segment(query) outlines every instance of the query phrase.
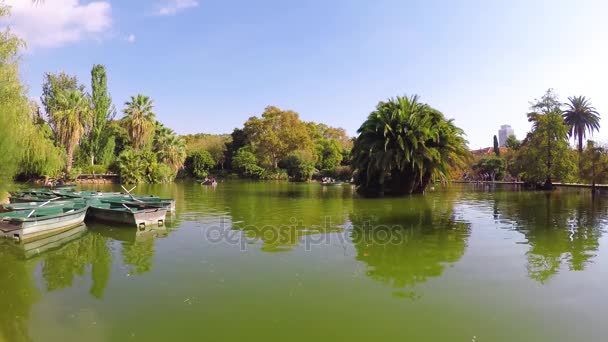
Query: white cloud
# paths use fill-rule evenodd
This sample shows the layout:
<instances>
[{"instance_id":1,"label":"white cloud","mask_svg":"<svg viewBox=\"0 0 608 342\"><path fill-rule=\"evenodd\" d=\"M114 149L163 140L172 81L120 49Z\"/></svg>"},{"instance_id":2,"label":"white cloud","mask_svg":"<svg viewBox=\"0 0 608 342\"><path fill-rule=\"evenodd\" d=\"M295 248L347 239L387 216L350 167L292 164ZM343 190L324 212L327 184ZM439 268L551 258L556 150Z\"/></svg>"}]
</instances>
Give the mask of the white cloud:
<instances>
[{"instance_id":1,"label":"white cloud","mask_svg":"<svg viewBox=\"0 0 608 342\"><path fill-rule=\"evenodd\" d=\"M126 41L129 43L134 43L136 39L135 35L133 34L131 34L126 37Z\"/></svg>"},{"instance_id":2,"label":"white cloud","mask_svg":"<svg viewBox=\"0 0 608 342\"><path fill-rule=\"evenodd\" d=\"M5 3L11 7L11 16L1 23L9 25L13 31L26 41L29 47L57 47L67 44L98 36L110 28L112 23L110 14L112 5L107 1L94 1L82 5L79 0L48 0L35 3L28 0L4 0Z\"/></svg>"},{"instance_id":3,"label":"white cloud","mask_svg":"<svg viewBox=\"0 0 608 342\"><path fill-rule=\"evenodd\" d=\"M166 16L174 15L181 11L191 8L194 8L199 6L198 0L168 0L167 2L160 6L156 12L157 15Z\"/></svg>"}]
</instances>

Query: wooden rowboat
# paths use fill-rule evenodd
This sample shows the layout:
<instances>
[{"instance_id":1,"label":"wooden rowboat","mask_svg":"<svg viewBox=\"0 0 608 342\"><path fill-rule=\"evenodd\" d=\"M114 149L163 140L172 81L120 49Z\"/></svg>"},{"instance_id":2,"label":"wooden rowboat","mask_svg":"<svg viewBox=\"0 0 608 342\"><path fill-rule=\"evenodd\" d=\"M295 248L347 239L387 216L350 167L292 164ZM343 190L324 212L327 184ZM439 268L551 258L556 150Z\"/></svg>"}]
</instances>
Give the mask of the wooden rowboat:
<instances>
[{"instance_id":1,"label":"wooden rowboat","mask_svg":"<svg viewBox=\"0 0 608 342\"><path fill-rule=\"evenodd\" d=\"M70 206L48 208L45 207L33 209L29 211L14 211L0 214L0 234L2 237L9 238L21 241L30 241L44 238L70 229L83 223L87 213L88 205L83 203L74 203Z\"/></svg>"},{"instance_id":2,"label":"wooden rowboat","mask_svg":"<svg viewBox=\"0 0 608 342\"><path fill-rule=\"evenodd\" d=\"M164 225L167 211L166 209L157 207L153 208L140 205L121 203L96 201L98 202L92 202L88 214L90 218L103 221L128 225L137 227L153 225Z\"/></svg>"}]
</instances>

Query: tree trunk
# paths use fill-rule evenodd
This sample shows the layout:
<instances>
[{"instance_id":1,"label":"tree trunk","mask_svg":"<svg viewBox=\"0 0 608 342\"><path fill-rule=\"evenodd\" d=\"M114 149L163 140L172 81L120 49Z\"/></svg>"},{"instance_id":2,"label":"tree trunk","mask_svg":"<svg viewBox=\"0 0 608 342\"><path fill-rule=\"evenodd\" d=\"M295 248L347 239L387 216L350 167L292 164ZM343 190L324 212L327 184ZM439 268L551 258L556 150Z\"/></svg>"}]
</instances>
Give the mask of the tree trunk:
<instances>
[{"instance_id":1,"label":"tree trunk","mask_svg":"<svg viewBox=\"0 0 608 342\"><path fill-rule=\"evenodd\" d=\"M579 176L581 175L582 165L582 160L583 144L582 130L579 129L578 136L578 157Z\"/></svg>"},{"instance_id":2,"label":"tree trunk","mask_svg":"<svg viewBox=\"0 0 608 342\"><path fill-rule=\"evenodd\" d=\"M93 166L95 162L95 157L93 153L91 155L91 165Z\"/></svg>"},{"instance_id":3,"label":"tree trunk","mask_svg":"<svg viewBox=\"0 0 608 342\"><path fill-rule=\"evenodd\" d=\"M69 174L72 169L73 161L74 147L68 147L67 152L66 171Z\"/></svg>"}]
</instances>

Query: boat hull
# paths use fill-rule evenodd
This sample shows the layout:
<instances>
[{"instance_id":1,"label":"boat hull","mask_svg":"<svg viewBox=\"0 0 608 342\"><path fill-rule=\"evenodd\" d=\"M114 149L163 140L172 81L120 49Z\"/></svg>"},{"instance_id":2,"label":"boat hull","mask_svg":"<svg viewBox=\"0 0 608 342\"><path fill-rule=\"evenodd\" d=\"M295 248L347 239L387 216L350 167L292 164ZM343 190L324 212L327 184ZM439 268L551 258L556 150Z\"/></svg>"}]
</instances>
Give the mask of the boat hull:
<instances>
[{"instance_id":1,"label":"boat hull","mask_svg":"<svg viewBox=\"0 0 608 342\"><path fill-rule=\"evenodd\" d=\"M162 208L145 209L135 212L133 212L95 207L90 207L89 212L89 217L99 220L109 222L122 224L139 227L141 226L164 225L167 210Z\"/></svg>"},{"instance_id":2,"label":"boat hull","mask_svg":"<svg viewBox=\"0 0 608 342\"><path fill-rule=\"evenodd\" d=\"M83 208L70 213L28 220L6 220L0 221L0 233L3 237L25 242L46 238L52 235L61 233L83 224L87 213L87 208Z\"/></svg>"}]
</instances>

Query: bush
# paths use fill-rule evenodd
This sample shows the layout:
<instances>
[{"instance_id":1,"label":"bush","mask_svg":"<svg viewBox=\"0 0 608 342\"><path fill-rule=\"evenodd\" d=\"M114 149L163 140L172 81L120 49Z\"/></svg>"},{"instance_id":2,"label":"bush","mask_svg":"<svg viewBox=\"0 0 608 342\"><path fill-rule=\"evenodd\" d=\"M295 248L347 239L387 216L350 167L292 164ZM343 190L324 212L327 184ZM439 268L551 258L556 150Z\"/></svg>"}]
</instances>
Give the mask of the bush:
<instances>
[{"instance_id":1,"label":"bush","mask_svg":"<svg viewBox=\"0 0 608 342\"><path fill-rule=\"evenodd\" d=\"M347 165L348 166L338 166L331 170L322 172L321 175L324 177L330 177L338 180L345 181L350 181L350 180L353 176L353 172L352 167Z\"/></svg>"},{"instance_id":2,"label":"bush","mask_svg":"<svg viewBox=\"0 0 608 342\"><path fill-rule=\"evenodd\" d=\"M257 160L254 154L246 148L240 148L232 159L232 167L239 172L239 175L256 179L266 179L269 175L264 168L257 165Z\"/></svg>"},{"instance_id":3,"label":"bush","mask_svg":"<svg viewBox=\"0 0 608 342\"><path fill-rule=\"evenodd\" d=\"M108 172L107 167L103 165L88 165L82 168L82 170L83 174L92 174L99 175L104 174Z\"/></svg>"},{"instance_id":4,"label":"bush","mask_svg":"<svg viewBox=\"0 0 608 342\"><path fill-rule=\"evenodd\" d=\"M215 166L215 162L208 151L202 150L193 153L187 157L186 163L186 167L189 173L194 177L199 178L203 178L209 176L209 170Z\"/></svg>"},{"instance_id":5,"label":"bush","mask_svg":"<svg viewBox=\"0 0 608 342\"><path fill-rule=\"evenodd\" d=\"M66 179L70 181L76 180L77 177L83 173L81 169L77 167L73 167L70 171L66 176Z\"/></svg>"},{"instance_id":6,"label":"bush","mask_svg":"<svg viewBox=\"0 0 608 342\"><path fill-rule=\"evenodd\" d=\"M152 177L154 181L154 183L168 183L172 182L175 178L175 173L171 167L165 164L161 163L156 165L158 166L153 170L153 172Z\"/></svg>"},{"instance_id":7,"label":"bush","mask_svg":"<svg viewBox=\"0 0 608 342\"><path fill-rule=\"evenodd\" d=\"M316 170L314 166L314 162L312 158L308 153L301 151L297 151L288 155L287 158L280 163L282 167L286 169L287 173L291 181L309 181L312 177Z\"/></svg>"}]
</instances>

